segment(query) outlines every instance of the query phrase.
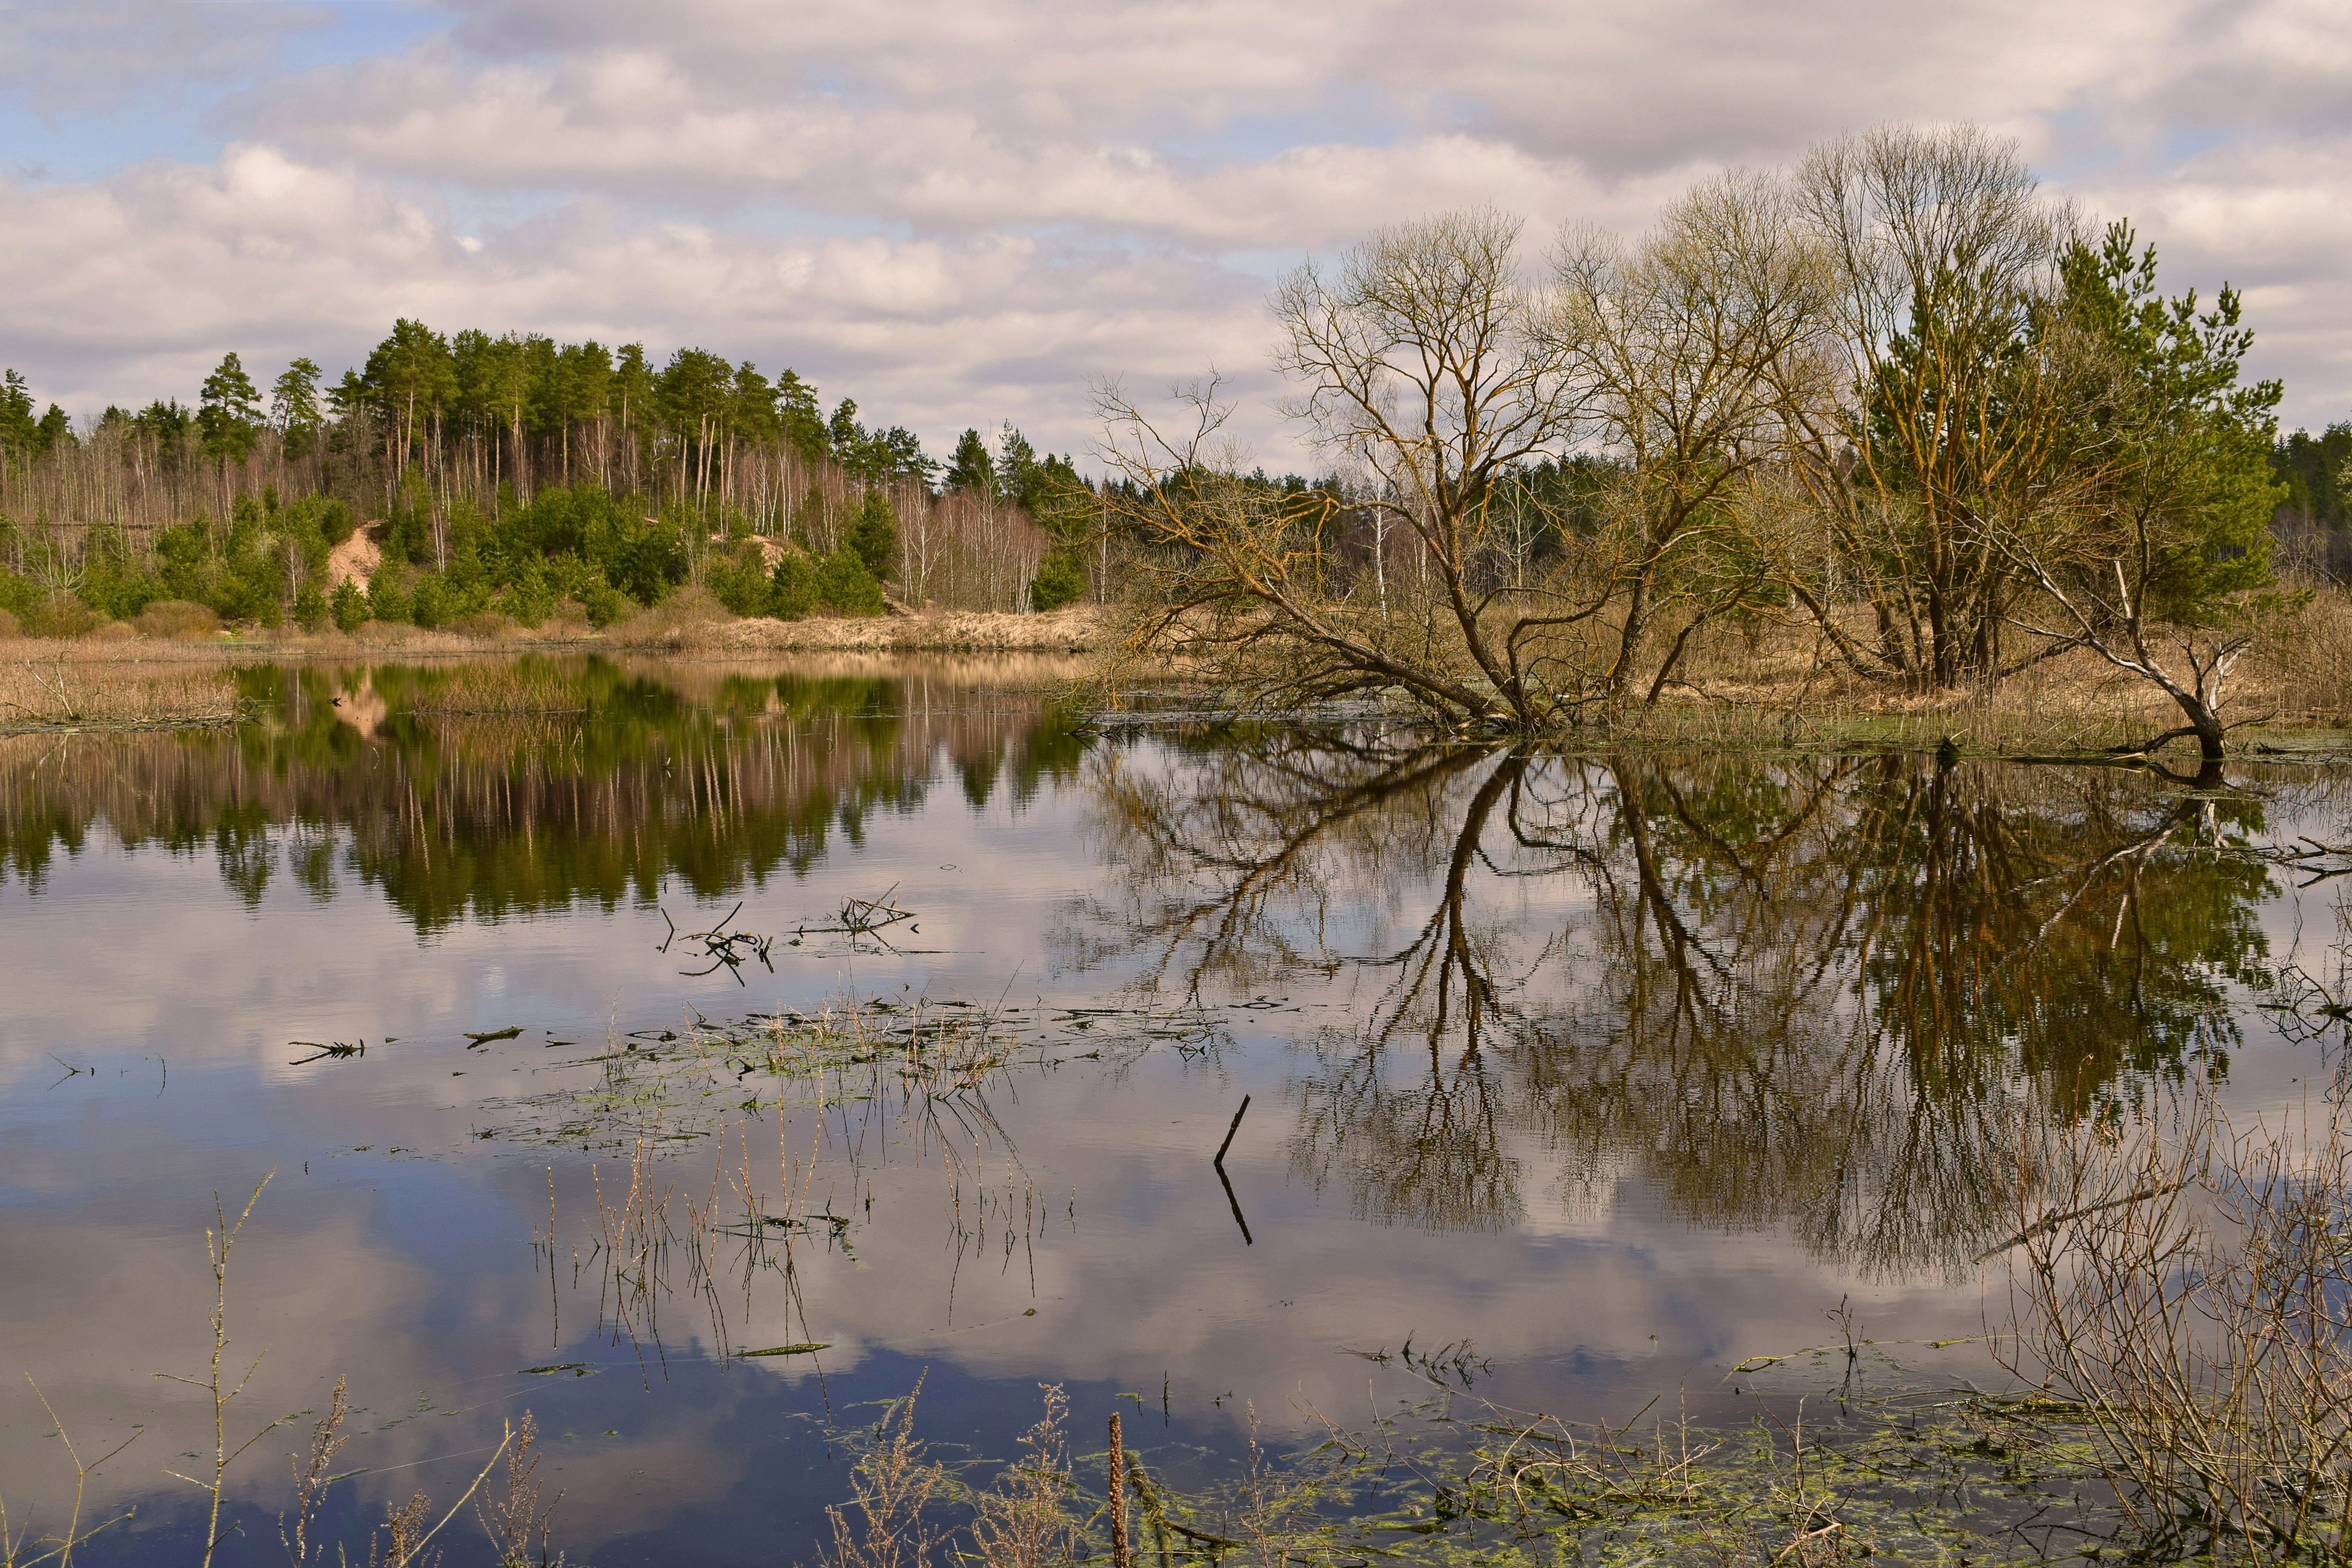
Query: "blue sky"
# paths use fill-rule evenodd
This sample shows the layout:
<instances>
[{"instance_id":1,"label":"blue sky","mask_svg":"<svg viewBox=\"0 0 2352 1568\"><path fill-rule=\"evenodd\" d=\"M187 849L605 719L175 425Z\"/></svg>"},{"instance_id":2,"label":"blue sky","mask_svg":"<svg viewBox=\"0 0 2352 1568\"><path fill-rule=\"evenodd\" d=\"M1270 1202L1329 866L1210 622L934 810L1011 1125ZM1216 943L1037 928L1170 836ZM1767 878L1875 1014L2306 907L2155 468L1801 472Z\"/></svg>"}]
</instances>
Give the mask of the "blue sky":
<instances>
[{"instance_id":1,"label":"blue sky","mask_svg":"<svg viewBox=\"0 0 2352 1568\"><path fill-rule=\"evenodd\" d=\"M2083 0L2080 4L1668 1L1634 6L1521 0L1456 8L1393 2L872 0L856 5L728 0L463 0L362 4L0 4L0 358L73 412L192 390L228 348L266 374L298 353L341 371L403 313L432 323L703 346L801 373L943 447L961 427L1011 417L1054 448L1086 448L1089 375L1150 388L1217 365L1251 402L1241 425L1270 461L1294 455L1272 405L1265 288L1280 268L1403 216L1486 202L1527 215L1536 237L1568 221L1635 231L1672 195L1725 165L1786 163L1821 138L1889 120L1972 121L2014 139L2053 191L2096 216L2128 216L2161 251L2168 287L2243 286L2261 373L2284 377L2291 425L2352 417L2352 36L2337 0Z\"/></svg>"}]
</instances>

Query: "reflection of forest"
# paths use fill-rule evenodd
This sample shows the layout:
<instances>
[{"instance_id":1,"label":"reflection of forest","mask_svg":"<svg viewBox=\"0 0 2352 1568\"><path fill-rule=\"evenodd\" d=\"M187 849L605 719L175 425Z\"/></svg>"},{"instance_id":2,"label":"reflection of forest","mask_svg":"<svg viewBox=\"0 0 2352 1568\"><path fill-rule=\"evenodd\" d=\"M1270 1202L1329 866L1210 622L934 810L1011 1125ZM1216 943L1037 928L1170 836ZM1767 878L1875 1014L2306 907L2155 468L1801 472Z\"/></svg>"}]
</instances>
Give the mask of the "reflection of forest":
<instances>
[{"instance_id":1,"label":"reflection of forest","mask_svg":"<svg viewBox=\"0 0 2352 1568\"><path fill-rule=\"evenodd\" d=\"M931 671L841 674L639 671L598 659L530 659L497 666L257 668L239 676L243 697L260 717L229 732L18 738L0 742L0 873L38 888L56 852L79 852L98 822L126 844L215 855L229 885L256 901L280 868L322 900L344 871L379 887L423 931L457 921L650 897L666 876L707 897L814 864L835 834L859 842L873 816L919 806L943 755L975 806L1003 790L1025 802L1044 778L1074 769L1082 742L1050 716L1043 701Z\"/></svg>"},{"instance_id":2,"label":"reflection of forest","mask_svg":"<svg viewBox=\"0 0 2352 1568\"><path fill-rule=\"evenodd\" d=\"M2263 865L2217 849L2263 828L2258 797L2189 791L2134 771L1969 763L1923 756L1756 759L1570 758L1387 749L1370 737L1292 733L1199 747L1177 767L1107 751L1091 765L1107 857L1134 870L1123 919L1145 943L1152 982L1212 995L1250 994L1316 972L1351 990L1347 1026L1324 1029L1299 1087L1293 1164L1313 1183L1338 1182L1364 1215L1444 1226L1500 1226L1520 1217L1531 1169L1553 1172L1570 1207L1633 1173L1695 1221L1727 1229L1785 1224L1815 1253L1872 1270L1951 1266L1982 1247L2001 1221L2008 1178L2053 1119L2095 1113L2193 1061L2220 1071L2234 1037L2226 983L2262 975Z\"/></svg>"}]
</instances>

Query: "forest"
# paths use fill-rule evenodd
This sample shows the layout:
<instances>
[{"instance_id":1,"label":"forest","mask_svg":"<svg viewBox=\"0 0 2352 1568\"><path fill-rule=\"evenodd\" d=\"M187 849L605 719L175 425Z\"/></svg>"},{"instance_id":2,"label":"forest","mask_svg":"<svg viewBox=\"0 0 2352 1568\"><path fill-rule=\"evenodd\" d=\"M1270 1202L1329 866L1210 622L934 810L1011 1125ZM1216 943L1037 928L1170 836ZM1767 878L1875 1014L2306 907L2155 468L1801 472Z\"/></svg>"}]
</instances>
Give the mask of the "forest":
<instances>
[{"instance_id":1,"label":"forest","mask_svg":"<svg viewBox=\"0 0 2352 1568\"><path fill-rule=\"evenodd\" d=\"M77 422L53 403L40 416L24 376L11 369L0 392L0 606L26 631L69 634L167 602L196 604L233 625L354 628L367 619L442 627L492 613L534 627L567 604L597 626L695 583L739 616L881 615L891 597L911 607L1045 611L1100 592L1098 500L1067 457L1039 453L1007 423L992 442L969 428L943 465L903 426L869 428L847 397L825 414L807 380L688 347L657 364L640 344L560 343L540 334L442 333L404 318L360 365L331 384L316 361L298 357L263 388L231 351L187 404L172 395ZM330 560L362 525L371 528L365 586Z\"/></svg>"}]
</instances>

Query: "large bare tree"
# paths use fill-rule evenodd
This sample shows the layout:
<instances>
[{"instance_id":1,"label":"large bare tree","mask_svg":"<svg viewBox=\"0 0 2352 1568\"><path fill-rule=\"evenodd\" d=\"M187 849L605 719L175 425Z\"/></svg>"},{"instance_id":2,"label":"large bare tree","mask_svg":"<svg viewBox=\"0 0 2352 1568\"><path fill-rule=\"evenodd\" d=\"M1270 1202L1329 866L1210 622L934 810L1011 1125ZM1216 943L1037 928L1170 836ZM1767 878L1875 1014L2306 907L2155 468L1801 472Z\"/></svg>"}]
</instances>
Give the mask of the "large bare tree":
<instances>
[{"instance_id":1,"label":"large bare tree","mask_svg":"<svg viewBox=\"0 0 2352 1568\"><path fill-rule=\"evenodd\" d=\"M1559 699L1528 667L1528 640L1555 616L1507 568L1496 484L1518 464L1565 453L1577 436L1585 390L1572 374L1549 288L1524 276L1517 256L1520 220L1488 211L1444 215L1381 230L1328 269L1310 262L1283 279L1272 300L1282 335L1276 363L1300 389L1286 408L1321 452L1355 479L1353 496L1282 494L1236 477L1233 455L1213 446L1226 412L1210 386L1192 395L1183 428L1165 431L1114 386L1100 390L1108 458L1131 483L1126 521L1153 547L1142 567L1155 603L1134 647L1167 639L1266 690L1305 699L1396 689L1456 723L1495 731L1543 728L1554 721ZM1349 522L1373 536L1369 573L1342 572ZM1410 543L1402 573L1390 573L1391 531Z\"/></svg>"}]
</instances>

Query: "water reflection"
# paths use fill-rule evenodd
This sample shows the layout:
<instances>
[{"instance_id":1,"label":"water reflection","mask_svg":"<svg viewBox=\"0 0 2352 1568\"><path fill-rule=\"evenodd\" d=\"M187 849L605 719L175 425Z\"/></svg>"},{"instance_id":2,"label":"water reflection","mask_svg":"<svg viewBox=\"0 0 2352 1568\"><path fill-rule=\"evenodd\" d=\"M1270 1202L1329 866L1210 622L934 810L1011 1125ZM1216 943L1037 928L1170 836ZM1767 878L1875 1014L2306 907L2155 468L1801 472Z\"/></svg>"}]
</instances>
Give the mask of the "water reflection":
<instances>
[{"instance_id":1,"label":"water reflection","mask_svg":"<svg viewBox=\"0 0 2352 1568\"><path fill-rule=\"evenodd\" d=\"M1 1323L45 1389L96 1420L173 1426L150 1373L200 1351L204 1194L282 1170L252 1250L251 1332L274 1345L257 1401L298 1409L344 1369L383 1418L365 1464L403 1466L484 1438L488 1396L532 1403L564 1442L574 1542L602 1561L718 1561L737 1537L813 1545L841 1477L824 1443L859 1403L927 1384L989 1452L1008 1448L1043 1379L1097 1402L1160 1390L1172 1442L1239 1446L1244 1410L1339 1409L1398 1370L1341 1352L1472 1339L1524 1401L1616 1419L1685 1385L1696 1405L1738 1355L1807 1344L1848 1289L1886 1334L1973 1333L1979 1300L1940 1283L1998 1238L2006 1176L2047 1122L2107 1114L2175 1075L2305 1071L2242 1010L2293 934L2258 846L2305 830L2342 843L2343 783L2249 775L2213 789L2126 772L1915 758L1554 756L1410 744L1381 730L1074 725L1047 700L1061 669L856 666L767 669L526 659L509 665L248 672L256 723L225 734L0 740L0 952L40 984L0 986L0 1195L28 1282ZM706 1206L747 1159L773 1215L783 1184L824 1206L795 1303L764 1273L709 1331L677 1310L651 1373L597 1333L591 1163L615 1153L565 1120L592 1101L643 1121L664 1071L693 1076L696 1115L668 1114L659 1176ZM1020 1044L988 1086L986 1139L940 1132L869 1083L905 1083L896 1035L813 1095L756 1062L705 1060L688 1022L827 1005L848 990L910 1015L961 999ZM653 900L774 933L895 884L922 928L903 952L780 943L747 987L665 952ZM1245 1246L1210 1159L1244 1092L1255 1096L1226 1172L1255 1242ZM785 1358L726 1366L721 1350L827 1342L822 1374ZM297 1066L288 1041L365 1036L368 1054ZM530 1243L562 1220L565 1267L540 1275ZM615 1372L559 1385L518 1369L576 1363ZM42 1438L20 1422L0 1457L19 1470ZM687 1133L732 1121L731 1163ZM257 1508L278 1506L276 1470L249 1481Z\"/></svg>"},{"instance_id":2,"label":"water reflection","mask_svg":"<svg viewBox=\"0 0 2352 1568\"><path fill-rule=\"evenodd\" d=\"M1236 995L1325 975L1346 995L1300 1083L1291 1168L1309 1183L1339 1186L1362 1217L1444 1227L1506 1228L1525 1217L1530 1182L1548 1179L1573 1209L1636 1171L1693 1221L1729 1230L1785 1224L1816 1254L1871 1271L1952 1267L1970 1258L1998 1223L2031 1117L2095 1115L2158 1075L2224 1070L2237 1034L2228 986L2267 975L2257 904L2271 889L2268 867L2241 850L2263 832L2264 804L2254 793L2191 793L2129 770L2024 766L1919 756L1771 759L1550 756L1391 747L1373 732L1196 736L1180 767L1106 754L1091 771L1104 857L1130 871L1117 918L1146 950L1145 985Z\"/></svg>"},{"instance_id":3,"label":"water reflection","mask_svg":"<svg viewBox=\"0 0 2352 1568\"><path fill-rule=\"evenodd\" d=\"M1072 771L1081 742L1037 698L975 682L908 674L782 675L633 669L602 659L524 659L507 667L257 668L239 674L240 697L259 720L226 734L0 741L0 875L39 886L58 853L79 853L98 819L124 845L214 856L225 882L253 908L281 869L320 901L333 898L342 875L379 889L424 933L457 922L652 899L669 878L697 896L714 896L814 866L835 838L862 844L874 818L919 809L941 752L975 807L1002 793L1024 805L1045 780Z\"/></svg>"}]
</instances>

